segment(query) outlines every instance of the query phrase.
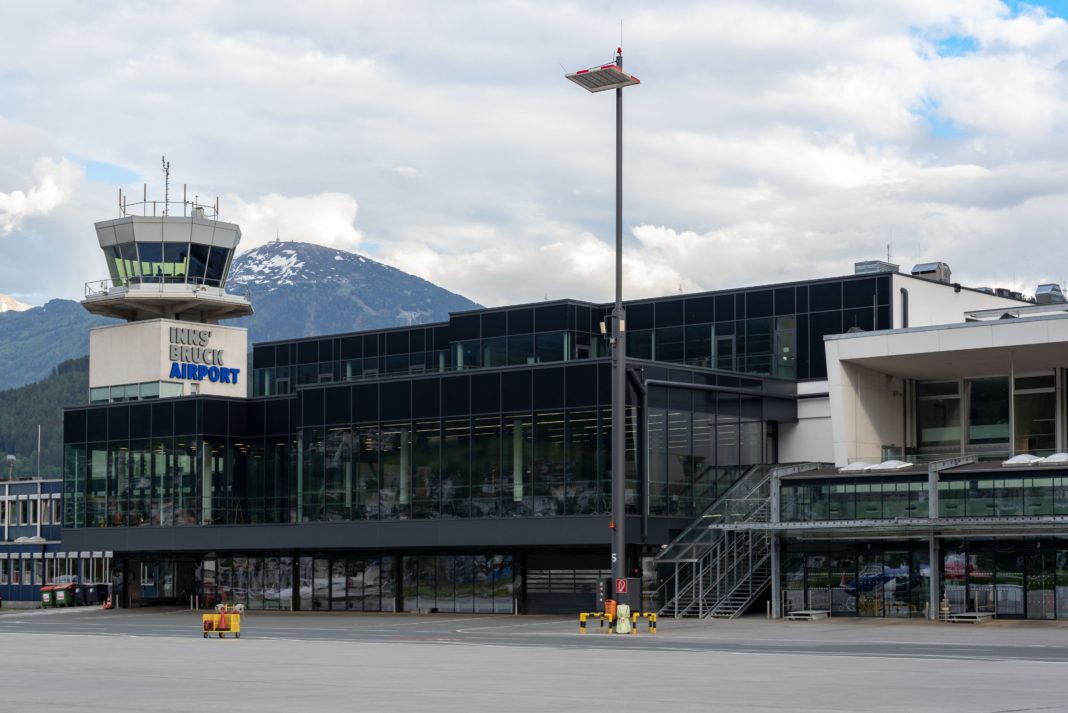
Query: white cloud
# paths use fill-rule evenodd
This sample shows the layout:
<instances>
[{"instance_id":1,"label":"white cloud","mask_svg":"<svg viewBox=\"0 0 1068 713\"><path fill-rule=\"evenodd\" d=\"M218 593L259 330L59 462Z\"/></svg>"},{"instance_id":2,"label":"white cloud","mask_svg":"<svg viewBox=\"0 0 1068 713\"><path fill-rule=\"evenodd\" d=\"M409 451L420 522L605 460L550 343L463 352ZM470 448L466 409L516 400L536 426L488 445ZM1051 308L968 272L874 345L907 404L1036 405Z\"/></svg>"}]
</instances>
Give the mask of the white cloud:
<instances>
[{"instance_id":1,"label":"white cloud","mask_svg":"<svg viewBox=\"0 0 1068 713\"><path fill-rule=\"evenodd\" d=\"M229 222L236 222L242 229L241 249L245 250L265 244L276 238L314 243L353 251L361 242L364 236L354 226L359 205L352 196L339 193L324 193L319 195L290 197L277 194L269 194L249 203L234 195L227 195L220 203L221 218Z\"/></svg>"},{"instance_id":2,"label":"white cloud","mask_svg":"<svg viewBox=\"0 0 1068 713\"><path fill-rule=\"evenodd\" d=\"M10 235L28 217L48 215L69 199L76 185L83 177L82 169L66 159L55 160L46 157L36 161L33 167L32 178L33 185L26 190L13 190L9 192L0 192L0 237Z\"/></svg>"},{"instance_id":3,"label":"white cloud","mask_svg":"<svg viewBox=\"0 0 1068 713\"><path fill-rule=\"evenodd\" d=\"M403 165L394 167L390 170L394 173L405 178L418 178L422 176L422 174L417 168L410 166Z\"/></svg>"},{"instance_id":4,"label":"white cloud","mask_svg":"<svg viewBox=\"0 0 1068 713\"><path fill-rule=\"evenodd\" d=\"M311 2L297 11L283 4L68 4L62 12L24 0L0 10L0 95L5 97L0 136L0 230L27 239L4 241L4 256L20 259L21 270L0 268L0 292L76 292L86 250L95 250L90 223L114 216L113 196L56 168L100 159L158 179L158 156L172 160L173 180L202 195L222 195L223 217L241 223L246 248L279 236L364 251L486 304L569 296L602 301L612 299L614 152L612 100L584 93L562 79L558 61L573 69L609 59L623 17L627 64L644 82L626 93L625 154L626 295L633 297L850 272L854 260L885 256L887 242L904 267L922 259L945 259L964 282L1030 285L1068 273L1061 226L1068 224L1068 23L1037 6L1012 9L998 0L678 2L665 9L634 0L602 5L533 2ZM34 178L29 168L39 156L67 157ZM947 52L943 42L957 40L967 51Z\"/></svg>"}]
</instances>

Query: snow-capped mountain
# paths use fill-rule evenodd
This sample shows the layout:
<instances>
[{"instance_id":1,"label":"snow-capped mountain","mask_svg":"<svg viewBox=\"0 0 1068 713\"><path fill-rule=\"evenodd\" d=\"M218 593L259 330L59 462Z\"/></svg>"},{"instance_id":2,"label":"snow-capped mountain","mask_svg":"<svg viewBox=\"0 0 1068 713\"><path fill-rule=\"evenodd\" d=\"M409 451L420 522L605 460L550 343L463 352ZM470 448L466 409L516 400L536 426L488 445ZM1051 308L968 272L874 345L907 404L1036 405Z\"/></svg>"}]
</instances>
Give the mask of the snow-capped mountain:
<instances>
[{"instance_id":1,"label":"snow-capped mountain","mask_svg":"<svg viewBox=\"0 0 1068 713\"><path fill-rule=\"evenodd\" d=\"M230 291L247 287L256 315L231 323L250 328L250 339L261 341L344 332L448 320L449 312L476 309L478 304L422 279L354 253L303 242L277 241L250 250L235 257L228 281Z\"/></svg>"},{"instance_id":2,"label":"snow-capped mountain","mask_svg":"<svg viewBox=\"0 0 1068 713\"><path fill-rule=\"evenodd\" d=\"M390 327L447 320L449 312L478 308L477 304L419 278L353 253L300 242L275 242L238 255L232 263L228 290L248 289L256 313L250 317L225 323L249 328L249 347L255 342ZM0 311L0 391L45 378L58 363L87 354L89 328L114 321L88 314L78 302L57 299L25 311Z\"/></svg>"},{"instance_id":3,"label":"snow-capped mountain","mask_svg":"<svg viewBox=\"0 0 1068 713\"><path fill-rule=\"evenodd\" d=\"M25 311L31 309L31 305L26 304L19 302L14 298L8 295L0 294L0 313L12 311L17 312Z\"/></svg>"}]
</instances>

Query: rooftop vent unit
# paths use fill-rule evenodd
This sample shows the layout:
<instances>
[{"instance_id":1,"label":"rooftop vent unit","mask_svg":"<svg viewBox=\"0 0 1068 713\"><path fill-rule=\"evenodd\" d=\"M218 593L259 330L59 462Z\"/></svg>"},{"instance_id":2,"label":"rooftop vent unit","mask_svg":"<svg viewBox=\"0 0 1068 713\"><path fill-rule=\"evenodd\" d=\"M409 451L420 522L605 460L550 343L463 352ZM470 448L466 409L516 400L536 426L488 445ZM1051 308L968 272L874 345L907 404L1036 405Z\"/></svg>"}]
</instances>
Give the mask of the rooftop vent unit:
<instances>
[{"instance_id":1,"label":"rooftop vent unit","mask_svg":"<svg viewBox=\"0 0 1068 713\"><path fill-rule=\"evenodd\" d=\"M854 274L859 275L885 273L897 273L899 270L899 265L884 261L878 260L867 260L865 261L859 261L854 263Z\"/></svg>"},{"instance_id":2,"label":"rooftop vent unit","mask_svg":"<svg viewBox=\"0 0 1068 713\"><path fill-rule=\"evenodd\" d=\"M1035 299L1038 304L1059 304L1067 302L1059 285L1055 284L1040 284L1035 291Z\"/></svg>"},{"instance_id":3,"label":"rooftop vent unit","mask_svg":"<svg viewBox=\"0 0 1068 713\"><path fill-rule=\"evenodd\" d=\"M951 280L951 271L949 265L943 262L930 262L915 265L911 271L911 275L915 277L945 284L950 284Z\"/></svg>"}]
</instances>

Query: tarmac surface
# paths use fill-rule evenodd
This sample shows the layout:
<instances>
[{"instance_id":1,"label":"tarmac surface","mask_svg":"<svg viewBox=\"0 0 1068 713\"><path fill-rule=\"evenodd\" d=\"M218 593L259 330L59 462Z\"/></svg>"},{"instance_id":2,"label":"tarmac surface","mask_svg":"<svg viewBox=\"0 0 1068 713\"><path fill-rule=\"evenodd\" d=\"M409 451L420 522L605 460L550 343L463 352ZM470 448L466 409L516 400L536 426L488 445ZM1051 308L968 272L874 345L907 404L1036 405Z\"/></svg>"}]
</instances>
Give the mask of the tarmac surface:
<instances>
[{"instance_id":1,"label":"tarmac surface","mask_svg":"<svg viewBox=\"0 0 1068 713\"><path fill-rule=\"evenodd\" d=\"M657 634L649 634L642 622L638 636L607 635L591 620L588 634L579 634L577 617L248 612L242 620L242 638L202 639L199 613L173 609L103 610L93 607L0 613L0 641L6 685L0 710L71 711L669 711L787 712L792 711L858 711L1006 713L1068 710L1068 624L996 621L975 625L896 620L831 619L813 622L770 622L759 617L726 622L661 619Z\"/></svg>"}]
</instances>

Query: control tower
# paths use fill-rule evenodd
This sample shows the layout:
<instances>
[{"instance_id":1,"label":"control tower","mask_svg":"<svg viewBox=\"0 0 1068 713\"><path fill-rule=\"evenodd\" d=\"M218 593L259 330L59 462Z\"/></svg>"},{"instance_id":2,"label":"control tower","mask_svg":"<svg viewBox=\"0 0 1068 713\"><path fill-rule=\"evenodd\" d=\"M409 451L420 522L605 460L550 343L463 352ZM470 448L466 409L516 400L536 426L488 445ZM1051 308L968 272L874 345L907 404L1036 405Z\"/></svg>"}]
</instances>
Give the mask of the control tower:
<instances>
[{"instance_id":1,"label":"control tower","mask_svg":"<svg viewBox=\"0 0 1068 713\"><path fill-rule=\"evenodd\" d=\"M246 396L247 334L244 328L220 326L219 321L253 314L246 290L240 295L227 291L226 279L241 236L240 226L219 220L218 203L203 206L197 199L177 201L169 201L169 179L164 201L148 201L146 188L143 201L129 204L120 190L118 218L94 224L111 278L86 284L83 306L93 314L125 320L124 324L97 327L90 332L90 402L97 403L165 398L203 393L236 397Z\"/></svg>"}]
</instances>

